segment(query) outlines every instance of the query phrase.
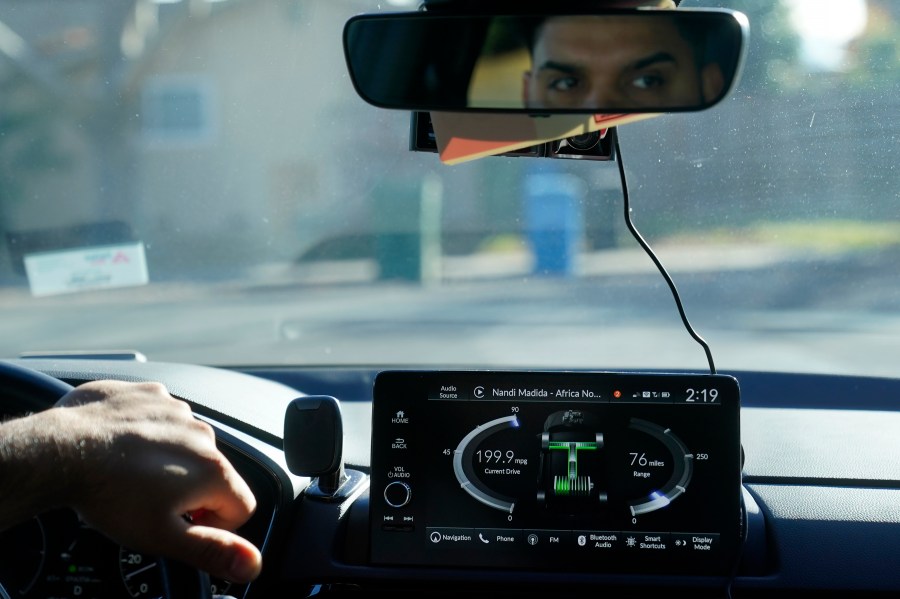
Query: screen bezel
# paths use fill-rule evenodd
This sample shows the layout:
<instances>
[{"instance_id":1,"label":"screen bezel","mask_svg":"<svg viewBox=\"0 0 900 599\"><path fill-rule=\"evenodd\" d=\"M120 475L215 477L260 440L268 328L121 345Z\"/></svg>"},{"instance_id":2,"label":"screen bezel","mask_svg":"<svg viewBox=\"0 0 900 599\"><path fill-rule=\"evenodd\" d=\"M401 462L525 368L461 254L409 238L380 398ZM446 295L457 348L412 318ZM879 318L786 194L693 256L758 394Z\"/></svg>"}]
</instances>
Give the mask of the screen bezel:
<instances>
[{"instance_id":1,"label":"screen bezel","mask_svg":"<svg viewBox=\"0 0 900 599\"><path fill-rule=\"evenodd\" d=\"M740 420L740 392L736 378L724 375L549 371L385 371L377 374L373 389L372 466L372 500L370 504L370 562L379 564L406 566L568 570L574 572L709 575L725 575L733 570L742 540ZM533 413L575 406L587 406L619 421L630 414L644 421L648 418L697 420L690 436L695 445L699 434L706 435L717 453L715 469L694 470L705 486L694 480L694 491L704 490L704 497L715 503L715 530L693 530L700 534L715 532L716 542L712 557L684 558L672 553L671 544L660 555L640 554L637 560L623 553L624 534L618 541L613 557L598 564L595 558L541 552L523 553L520 548L490 554L477 544L462 551L440 549L424 541L427 531L446 528L448 519L436 523L434 512L463 512L472 508L465 493L443 504L429 495L446 491L451 458L442 447L441 427L430 421L429 413L448 410L465 412L475 419L502 409L505 403L522 403L522 409ZM461 396L438 399L439 388L455 387L461 394L465 388L508 386L522 389L591 387L598 390L595 397L553 399L542 397L517 397L508 401ZM391 442L401 438L410 441L415 453L407 479L389 479L386 473L398 452L389 448ZM403 508L385 508L381 491L394 480L409 483L414 499ZM718 389L719 403L688 402L677 394L684 389ZM406 427L389 425L391 415L403 410L412 420ZM661 530L670 543L684 538L687 529ZM427 480L422 473L431 468L442 471L441 479ZM645 516L638 516L640 524L629 532L648 533ZM532 520L520 524L525 532L539 526ZM486 530L484 521L472 525L472 531ZM638 392L649 392L657 397L633 397ZM387 525L384 518L397 516L398 520ZM661 397L666 388L670 397Z\"/></svg>"}]
</instances>

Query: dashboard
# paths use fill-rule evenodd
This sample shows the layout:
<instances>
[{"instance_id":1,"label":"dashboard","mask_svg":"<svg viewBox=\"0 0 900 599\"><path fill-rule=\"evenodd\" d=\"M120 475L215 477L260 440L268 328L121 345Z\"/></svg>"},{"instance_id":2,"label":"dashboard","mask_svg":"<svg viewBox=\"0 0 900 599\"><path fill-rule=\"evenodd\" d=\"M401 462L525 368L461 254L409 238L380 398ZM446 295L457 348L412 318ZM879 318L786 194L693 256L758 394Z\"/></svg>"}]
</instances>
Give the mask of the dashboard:
<instances>
[{"instance_id":1,"label":"dashboard","mask_svg":"<svg viewBox=\"0 0 900 599\"><path fill-rule=\"evenodd\" d=\"M737 371L715 376L687 373L528 372L261 368L229 369L155 362L30 359L14 361L73 384L103 378L162 381L216 429L219 445L256 493L259 509L241 531L264 551L264 573L247 587L201 578L201 584L235 597L352 596L389 592L395 596L513 596L605 591L616 597L644 596L654 591L703 597L768 597L855 593L867 596L897 596L900 582L900 414L896 408L900 382L892 379ZM193 573L115 545L63 510L45 514L1 535L0 583L10 597L178 597L177 587ZM281 442L285 410L298 396L329 395L340 399L342 461L351 482L331 494L320 492L314 478L289 471ZM23 407L6 401L4 417Z\"/></svg>"}]
</instances>

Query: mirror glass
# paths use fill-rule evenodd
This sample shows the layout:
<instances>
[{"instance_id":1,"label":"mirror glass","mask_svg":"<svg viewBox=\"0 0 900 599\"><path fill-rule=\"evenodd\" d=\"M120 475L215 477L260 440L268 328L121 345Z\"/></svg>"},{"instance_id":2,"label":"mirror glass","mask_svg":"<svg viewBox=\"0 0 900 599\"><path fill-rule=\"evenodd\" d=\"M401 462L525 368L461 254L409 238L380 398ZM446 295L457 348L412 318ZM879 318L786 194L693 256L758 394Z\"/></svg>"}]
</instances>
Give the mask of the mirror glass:
<instances>
[{"instance_id":1,"label":"mirror glass","mask_svg":"<svg viewBox=\"0 0 900 599\"><path fill-rule=\"evenodd\" d=\"M665 112L703 110L723 99L736 83L748 26L743 13L724 10L631 10L597 14L461 15L402 13L356 16L346 23L343 40L349 69L356 91L366 101L380 107L412 110L493 111L536 113L572 113Z\"/></svg>"}]
</instances>

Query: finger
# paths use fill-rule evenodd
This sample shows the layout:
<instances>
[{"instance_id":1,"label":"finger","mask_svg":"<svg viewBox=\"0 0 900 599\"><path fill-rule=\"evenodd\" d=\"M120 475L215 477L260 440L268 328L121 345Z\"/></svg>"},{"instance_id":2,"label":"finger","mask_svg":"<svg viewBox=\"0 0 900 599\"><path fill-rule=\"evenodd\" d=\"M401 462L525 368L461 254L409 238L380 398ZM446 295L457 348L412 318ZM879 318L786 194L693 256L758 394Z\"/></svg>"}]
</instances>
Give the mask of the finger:
<instances>
[{"instance_id":1,"label":"finger","mask_svg":"<svg viewBox=\"0 0 900 599\"><path fill-rule=\"evenodd\" d=\"M174 399L169 393L165 385L157 382L144 382L140 383L107 379L101 379L80 384L56 402L56 407L73 407L101 401L126 393L133 398L139 396L146 398L153 397Z\"/></svg>"},{"instance_id":2,"label":"finger","mask_svg":"<svg viewBox=\"0 0 900 599\"><path fill-rule=\"evenodd\" d=\"M56 402L56 407L73 407L101 401L107 398L110 394L114 385L113 381L91 381L78 386L71 391L67 393Z\"/></svg>"},{"instance_id":3,"label":"finger","mask_svg":"<svg viewBox=\"0 0 900 599\"><path fill-rule=\"evenodd\" d=\"M200 569L215 577L220 577L236 583L246 583L256 578L261 571L262 561L260 552L252 543L233 533L218 528L185 524L182 533L175 539L167 551L170 557Z\"/></svg>"},{"instance_id":4,"label":"finger","mask_svg":"<svg viewBox=\"0 0 900 599\"><path fill-rule=\"evenodd\" d=\"M223 461L220 481L215 492L210 492L201 496L197 505L189 506L188 511L195 522L229 530L234 530L246 522L255 511L257 503L250 487L223 456Z\"/></svg>"},{"instance_id":5,"label":"finger","mask_svg":"<svg viewBox=\"0 0 900 599\"><path fill-rule=\"evenodd\" d=\"M188 513L189 522L196 525L218 528L228 530L235 530L233 523L224 519L214 512L201 508L201 509L192 511Z\"/></svg>"}]
</instances>

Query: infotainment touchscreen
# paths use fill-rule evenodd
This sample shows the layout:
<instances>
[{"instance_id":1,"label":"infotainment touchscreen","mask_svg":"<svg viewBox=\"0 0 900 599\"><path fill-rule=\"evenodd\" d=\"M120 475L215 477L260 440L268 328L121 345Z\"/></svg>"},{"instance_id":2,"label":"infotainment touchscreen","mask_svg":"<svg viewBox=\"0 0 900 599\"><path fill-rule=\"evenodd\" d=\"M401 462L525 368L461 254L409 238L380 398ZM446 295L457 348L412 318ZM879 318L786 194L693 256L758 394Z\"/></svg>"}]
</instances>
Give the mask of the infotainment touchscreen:
<instances>
[{"instance_id":1,"label":"infotainment touchscreen","mask_svg":"<svg viewBox=\"0 0 900 599\"><path fill-rule=\"evenodd\" d=\"M545 569L619 573L726 574L736 558L741 538L741 470L738 383L731 376L588 372L388 371L378 374L374 386L371 491L371 561L377 564Z\"/></svg>"}]
</instances>

